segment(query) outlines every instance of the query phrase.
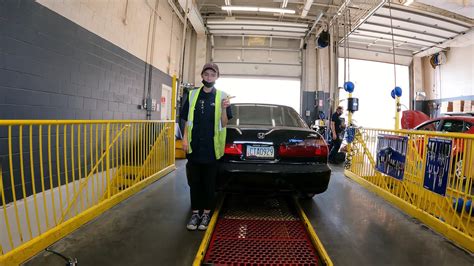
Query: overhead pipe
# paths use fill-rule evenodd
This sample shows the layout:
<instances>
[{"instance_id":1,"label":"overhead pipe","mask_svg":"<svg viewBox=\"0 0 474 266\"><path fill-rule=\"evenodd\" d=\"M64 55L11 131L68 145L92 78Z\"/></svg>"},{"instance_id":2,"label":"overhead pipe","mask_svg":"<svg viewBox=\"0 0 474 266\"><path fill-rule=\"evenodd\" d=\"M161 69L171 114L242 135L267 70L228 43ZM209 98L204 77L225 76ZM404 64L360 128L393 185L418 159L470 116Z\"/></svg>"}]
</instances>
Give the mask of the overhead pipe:
<instances>
[{"instance_id":1,"label":"overhead pipe","mask_svg":"<svg viewBox=\"0 0 474 266\"><path fill-rule=\"evenodd\" d=\"M188 17L189 9L188 0L186 0L184 8L185 12L185 14L183 26L181 44L181 52L179 68L179 74L178 78L181 84L183 84L184 68L185 58L185 46L186 38Z\"/></svg>"},{"instance_id":2,"label":"overhead pipe","mask_svg":"<svg viewBox=\"0 0 474 266\"><path fill-rule=\"evenodd\" d=\"M365 17L360 19L356 25L351 29L349 31L340 41L341 42L351 34L355 31L364 23L377 11L387 2L387 0L383 0L368 13Z\"/></svg>"},{"instance_id":3,"label":"overhead pipe","mask_svg":"<svg viewBox=\"0 0 474 266\"><path fill-rule=\"evenodd\" d=\"M306 34L304 38L304 41L306 41L309 37L312 31L313 31L317 24L321 19L323 15L323 12L320 12L320 13L316 18L312 26L308 32Z\"/></svg>"},{"instance_id":4,"label":"overhead pipe","mask_svg":"<svg viewBox=\"0 0 474 266\"><path fill-rule=\"evenodd\" d=\"M173 1L174 0L168 0L168 2L171 7L178 17L182 23L184 23L184 19L180 12Z\"/></svg>"},{"instance_id":5,"label":"overhead pipe","mask_svg":"<svg viewBox=\"0 0 474 266\"><path fill-rule=\"evenodd\" d=\"M307 15L313 3L313 0L306 0L304 7L301 14L301 18L305 18Z\"/></svg>"}]
</instances>

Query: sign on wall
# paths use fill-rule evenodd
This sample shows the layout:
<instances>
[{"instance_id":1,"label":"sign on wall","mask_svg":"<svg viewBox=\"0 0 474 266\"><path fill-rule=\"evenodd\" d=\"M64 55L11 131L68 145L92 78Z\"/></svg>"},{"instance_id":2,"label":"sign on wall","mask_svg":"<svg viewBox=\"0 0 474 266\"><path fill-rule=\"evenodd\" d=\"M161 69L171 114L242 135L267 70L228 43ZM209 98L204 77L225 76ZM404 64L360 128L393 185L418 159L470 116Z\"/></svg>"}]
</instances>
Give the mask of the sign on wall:
<instances>
[{"instance_id":1,"label":"sign on wall","mask_svg":"<svg viewBox=\"0 0 474 266\"><path fill-rule=\"evenodd\" d=\"M429 138L428 140L426 161L424 179L424 188L441 195L445 196L447 187L448 175L451 158L452 144L452 140L448 139L433 138Z\"/></svg>"},{"instance_id":2,"label":"sign on wall","mask_svg":"<svg viewBox=\"0 0 474 266\"><path fill-rule=\"evenodd\" d=\"M404 136L389 135L383 134L377 135L377 154L376 169L380 172L393 177L399 180L403 180L405 166L408 138Z\"/></svg>"},{"instance_id":3,"label":"sign on wall","mask_svg":"<svg viewBox=\"0 0 474 266\"><path fill-rule=\"evenodd\" d=\"M161 111L161 120L170 120L171 118L171 92L172 88L169 86L165 84L162 84L162 95L160 99Z\"/></svg>"}]
</instances>

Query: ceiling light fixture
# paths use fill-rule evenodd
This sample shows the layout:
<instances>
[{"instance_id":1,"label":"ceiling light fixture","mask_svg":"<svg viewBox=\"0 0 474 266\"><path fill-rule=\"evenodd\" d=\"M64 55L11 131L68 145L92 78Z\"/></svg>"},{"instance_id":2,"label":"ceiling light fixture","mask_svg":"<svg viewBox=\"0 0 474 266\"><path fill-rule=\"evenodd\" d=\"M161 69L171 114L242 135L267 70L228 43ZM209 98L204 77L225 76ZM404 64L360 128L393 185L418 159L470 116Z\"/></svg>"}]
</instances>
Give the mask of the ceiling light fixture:
<instances>
[{"instance_id":1,"label":"ceiling light fixture","mask_svg":"<svg viewBox=\"0 0 474 266\"><path fill-rule=\"evenodd\" d=\"M237 11L264 12L288 14L295 14L294 10L279 8L269 8L261 7L241 6L222 6L221 9L225 11Z\"/></svg>"},{"instance_id":2,"label":"ceiling light fixture","mask_svg":"<svg viewBox=\"0 0 474 266\"><path fill-rule=\"evenodd\" d=\"M406 6L407 6L411 5L414 1L415 0L406 0L404 4Z\"/></svg>"},{"instance_id":3,"label":"ceiling light fixture","mask_svg":"<svg viewBox=\"0 0 474 266\"><path fill-rule=\"evenodd\" d=\"M221 9L225 11L253 11L257 12L258 11L258 7L242 6L222 6Z\"/></svg>"}]
</instances>

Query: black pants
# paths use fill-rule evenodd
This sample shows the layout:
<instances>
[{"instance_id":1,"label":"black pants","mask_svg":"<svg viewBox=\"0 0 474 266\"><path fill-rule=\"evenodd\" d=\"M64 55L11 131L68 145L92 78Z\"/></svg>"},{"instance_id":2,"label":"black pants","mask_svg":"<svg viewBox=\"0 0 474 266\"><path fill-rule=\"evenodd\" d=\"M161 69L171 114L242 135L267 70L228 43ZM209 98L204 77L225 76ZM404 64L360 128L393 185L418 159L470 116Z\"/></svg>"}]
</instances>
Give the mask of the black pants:
<instances>
[{"instance_id":1,"label":"black pants","mask_svg":"<svg viewBox=\"0 0 474 266\"><path fill-rule=\"evenodd\" d=\"M338 154L340 147L342 143L342 140L339 138L337 138L332 140L331 150L329 156L329 161L335 161L336 157L337 153Z\"/></svg>"},{"instance_id":2,"label":"black pants","mask_svg":"<svg viewBox=\"0 0 474 266\"><path fill-rule=\"evenodd\" d=\"M190 191L191 205L192 210L210 210L214 207L215 193L215 186L218 167L217 162L209 163L199 163L193 162L188 160L186 167L186 171L188 183L190 187Z\"/></svg>"}]
</instances>

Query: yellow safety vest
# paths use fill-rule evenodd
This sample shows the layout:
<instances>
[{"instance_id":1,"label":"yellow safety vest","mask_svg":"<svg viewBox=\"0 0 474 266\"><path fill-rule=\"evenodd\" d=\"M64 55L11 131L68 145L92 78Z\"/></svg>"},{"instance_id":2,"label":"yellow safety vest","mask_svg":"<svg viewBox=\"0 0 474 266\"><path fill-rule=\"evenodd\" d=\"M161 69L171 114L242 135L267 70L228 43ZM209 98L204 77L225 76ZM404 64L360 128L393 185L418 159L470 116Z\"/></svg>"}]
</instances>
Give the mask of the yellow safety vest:
<instances>
[{"instance_id":1,"label":"yellow safety vest","mask_svg":"<svg viewBox=\"0 0 474 266\"><path fill-rule=\"evenodd\" d=\"M220 158L224 155L226 135L226 128L222 126L221 117L222 112L221 105L222 100L225 96L225 93L216 89L215 100L215 112L214 135L213 140L216 159ZM186 123L187 129L188 153L192 153L191 145L194 114L195 106L200 92L203 86L199 87L201 88L190 91L188 100L189 104L188 118Z\"/></svg>"}]
</instances>

